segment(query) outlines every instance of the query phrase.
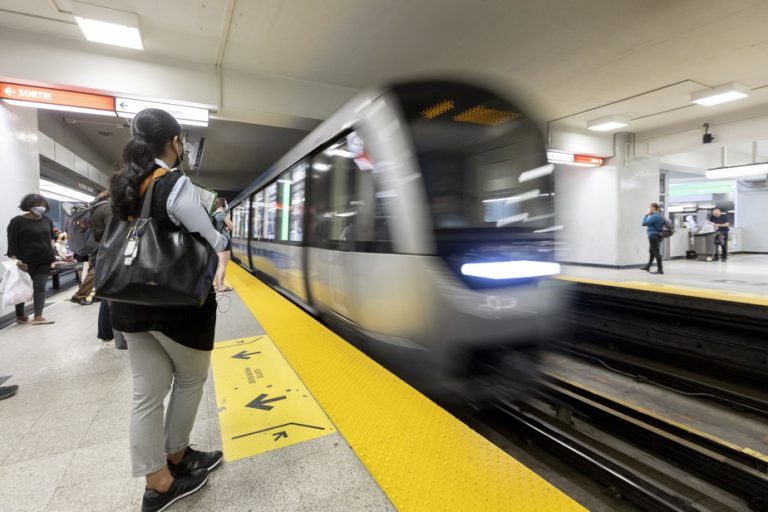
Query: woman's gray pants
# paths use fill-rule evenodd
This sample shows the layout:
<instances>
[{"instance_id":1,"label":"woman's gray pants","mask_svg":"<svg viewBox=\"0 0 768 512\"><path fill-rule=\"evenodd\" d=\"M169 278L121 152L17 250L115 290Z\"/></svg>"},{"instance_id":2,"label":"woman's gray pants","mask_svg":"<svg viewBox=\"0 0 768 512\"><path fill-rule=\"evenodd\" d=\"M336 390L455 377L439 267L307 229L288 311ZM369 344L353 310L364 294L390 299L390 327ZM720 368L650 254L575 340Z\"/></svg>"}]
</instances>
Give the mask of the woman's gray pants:
<instances>
[{"instance_id":1,"label":"woman's gray pants","mask_svg":"<svg viewBox=\"0 0 768 512\"><path fill-rule=\"evenodd\" d=\"M146 476L163 468L166 464L166 454L176 453L187 447L208 372L211 353L186 347L157 331L133 333L124 332L128 347L128 353L133 376L133 404L130 425L130 446L133 477ZM163 403L170 390L171 394L164 417Z\"/></svg>"}]
</instances>

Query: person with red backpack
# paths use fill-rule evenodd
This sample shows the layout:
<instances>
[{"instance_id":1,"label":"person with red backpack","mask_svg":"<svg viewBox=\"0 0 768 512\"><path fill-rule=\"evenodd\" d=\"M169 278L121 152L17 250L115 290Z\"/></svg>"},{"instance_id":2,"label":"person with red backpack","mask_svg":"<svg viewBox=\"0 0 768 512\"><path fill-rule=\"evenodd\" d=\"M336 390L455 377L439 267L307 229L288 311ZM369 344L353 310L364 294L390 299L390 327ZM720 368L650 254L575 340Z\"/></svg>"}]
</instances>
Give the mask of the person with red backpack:
<instances>
[{"instance_id":1,"label":"person with red backpack","mask_svg":"<svg viewBox=\"0 0 768 512\"><path fill-rule=\"evenodd\" d=\"M656 272L651 272L655 274L664 274L660 249L660 244L662 237L662 232L664 228L665 221L659 210L659 205L656 203L651 203L649 209L642 222L642 226L646 226L649 243L649 250L650 256L648 264L641 269L650 272L651 266L655 258L657 264L657 268Z\"/></svg>"}]
</instances>

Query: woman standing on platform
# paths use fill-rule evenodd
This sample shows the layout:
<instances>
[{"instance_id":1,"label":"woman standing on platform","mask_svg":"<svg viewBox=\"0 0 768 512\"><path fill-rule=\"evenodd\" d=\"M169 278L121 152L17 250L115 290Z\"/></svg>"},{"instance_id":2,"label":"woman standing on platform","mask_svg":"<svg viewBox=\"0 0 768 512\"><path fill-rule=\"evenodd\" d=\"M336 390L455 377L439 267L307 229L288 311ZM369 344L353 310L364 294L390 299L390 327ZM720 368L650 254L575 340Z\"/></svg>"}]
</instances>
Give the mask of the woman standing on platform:
<instances>
[{"instance_id":1,"label":"woman standing on platform","mask_svg":"<svg viewBox=\"0 0 768 512\"><path fill-rule=\"evenodd\" d=\"M216 288L217 292L229 292L233 290L229 287L225 287L224 282L226 267L231 255L231 241L233 225L226 211L227 204L224 198L218 197L215 202L215 210L212 216L215 229L227 238L227 245L224 251L219 254L219 260L215 280Z\"/></svg>"},{"instance_id":2,"label":"woman standing on platform","mask_svg":"<svg viewBox=\"0 0 768 512\"><path fill-rule=\"evenodd\" d=\"M56 260L53 242L54 227L52 221L44 214L49 210L49 206L45 198L38 194L27 194L22 200L18 208L26 213L12 218L7 229L8 249L7 256L16 261L18 268L29 273L32 278L33 288L34 318L30 321L25 312L24 302L15 305L17 322L24 324L53 324L52 320L47 320L42 316L44 305L46 284L51 272L51 264Z\"/></svg>"},{"instance_id":3,"label":"woman standing on platform","mask_svg":"<svg viewBox=\"0 0 768 512\"><path fill-rule=\"evenodd\" d=\"M155 307L112 302L110 315L113 328L125 334L133 377L133 404L130 427L130 447L134 477L146 476L146 490L143 497L142 512L158 511L198 490L207 482L208 472L218 466L222 459L221 451L201 452L189 448L190 436L208 372L215 328L217 304L213 287L202 307ZM225 249L228 241L215 230L190 180L176 169L184 158L180 124L169 114L159 109L145 109L137 114L132 123L132 137L122 152L126 168L112 177L110 188L114 215L121 219L138 216L143 195L150 183L155 182L150 213L164 231L183 229L199 234L219 253ZM170 391L171 396L164 416L163 400Z\"/></svg>"}]
</instances>

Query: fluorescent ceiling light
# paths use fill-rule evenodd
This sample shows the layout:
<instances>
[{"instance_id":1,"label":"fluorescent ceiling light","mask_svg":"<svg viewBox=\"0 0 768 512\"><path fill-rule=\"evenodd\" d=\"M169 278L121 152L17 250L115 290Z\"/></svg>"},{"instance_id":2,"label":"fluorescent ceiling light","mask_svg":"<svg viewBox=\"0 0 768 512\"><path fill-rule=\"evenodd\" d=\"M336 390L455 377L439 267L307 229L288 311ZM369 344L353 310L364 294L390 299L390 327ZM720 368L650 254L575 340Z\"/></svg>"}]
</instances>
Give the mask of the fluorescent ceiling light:
<instances>
[{"instance_id":1,"label":"fluorescent ceiling light","mask_svg":"<svg viewBox=\"0 0 768 512\"><path fill-rule=\"evenodd\" d=\"M587 129L595 131L609 131L628 126L630 119L618 116L610 116L593 120L587 122Z\"/></svg>"},{"instance_id":2,"label":"fluorescent ceiling light","mask_svg":"<svg viewBox=\"0 0 768 512\"><path fill-rule=\"evenodd\" d=\"M525 182L545 176L550 175L555 169L554 165L550 163L546 165L526 171L520 174L518 181L521 183Z\"/></svg>"},{"instance_id":3,"label":"fluorescent ceiling light","mask_svg":"<svg viewBox=\"0 0 768 512\"><path fill-rule=\"evenodd\" d=\"M462 274L467 276L501 280L502 279L518 279L549 276L560 273L561 268L559 263L521 260L519 261L487 262L479 263L469 263L462 265L461 270Z\"/></svg>"},{"instance_id":4,"label":"fluorescent ceiling light","mask_svg":"<svg viewBox=\"0 0 768 512\"><path fill-rule=\"evenodd\" d=\"M73 15L81 30L88 41L143 50L143 45L139 27L139 19L137 14L77 1L73 1Z\"/></svg>"},{"instance_id":5,"label":"fluorescent ceiling light","mask_svg":"<svg viewBox=\"0 0 768 512\"><path fill-rule=\"evenodd\" d=\"M551 232L560 231L564 229L564 225L557 225L552 227L536 230L532 232L537 233L544 233Z\"/></svg>"},{"instance_id":6,"label":"fluorescent ceiling light","mask_svg":"<svg viewBox=\"0 0 768 512\"><path fill-rule=\"evenodd\" d=\"M187 120L179 118L176 119L180 125L187 126L208 127L209 123L204 121L191 120ZM129 119L133 119L136 115L136 113L118 112L117 111L117 115L122 118Z\"/></svg>"},{"instance_id":7,"label":"fluorescent ceiling light","mask_svg":"<svg viewBox=\"0 0 768 512\"><path fill-rule=\"evenodd\" d=\"M711 106L744 98L749 96L749 88L736 82L732 82L715 87L711 89L695 92L691 94L691 102L706 106Z\"/></svg>"},{"instance_id":8,"label":"fluorescent ceiling light","mask_svg":"<svg viewBox=\"0 0 768 512\"><path fill-rule=\"evenodd\" d=\"M497 220L496 225L497 228L507 226L507 225L519 222L524 221L529 217L529 213L525 212L517 215L510 216Z\"/></svg>"},{"instance_id":9,"label":"fluorescent ceiling light","mask_svg":"<svg viewBox=\"0 0 768 512\"><path fill-rule=\"evenodd\" d=\"M94 196L47 180L41 179L40 182L40 189L41 195L59 200L70 201L93 202Z\"/></svg>"},{"instance_id":10,"label":"fluorescent ceiling light","mask_svg":"<svg viewBox=\"0 0 768 512\"><path fill-rule=\"evenodd\" d=\"M115 113L112 111L68 106L44 103L6 99L1 100L15 106L28 107L69 112L90 114L115 117Z\"/></svg>"},{"instance_id":11,"label":"fluorescent ceiling light","mask_svg":"<svg viewBox=\"0 0 768 512\"><path fill-rule=\"evenodd\" d=\"M707 179L730 178L734 178L752 176L756 176L768 173L768 163L755 163L757 164L752 164L737 166L716 168L707 170L705 174Z\"/></svg>"}]
</instances>

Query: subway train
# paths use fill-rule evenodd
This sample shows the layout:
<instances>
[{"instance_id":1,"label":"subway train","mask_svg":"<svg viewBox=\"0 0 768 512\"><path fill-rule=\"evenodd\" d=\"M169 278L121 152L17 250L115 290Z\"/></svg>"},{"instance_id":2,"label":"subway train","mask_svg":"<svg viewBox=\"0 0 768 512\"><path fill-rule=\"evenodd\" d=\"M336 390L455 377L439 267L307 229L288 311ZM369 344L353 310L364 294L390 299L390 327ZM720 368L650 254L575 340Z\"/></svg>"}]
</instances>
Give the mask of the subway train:
<instances>
[{"instance_id":1,"label":"subway train","mask_svg":"<svg viewBox=\"0 0 768 512\"><path fill-rule=\"evenodd\" d=\"M554 167L548 163L542 136L537 126L514 104L484 87L458 81L414 81L362 92L330 117L229 203L233 222L232 259L326 323L411 382L437 392L482 396L478 389L514 389L526 383L533 372L542 339L556 327L561 301L557 283L550 278L561 270L555 260Z\"/></svg>"}]
</instances>

